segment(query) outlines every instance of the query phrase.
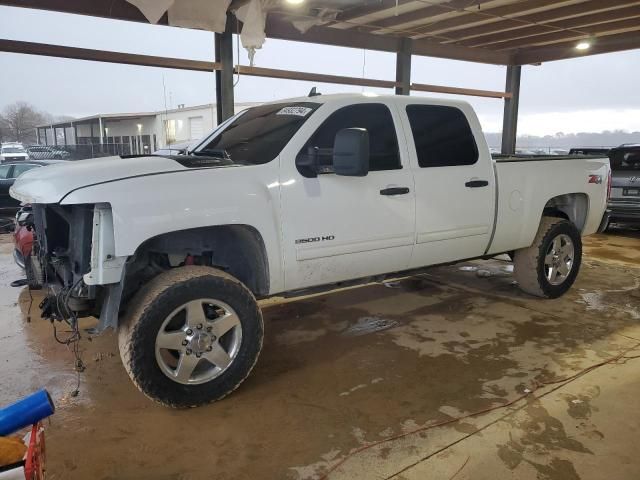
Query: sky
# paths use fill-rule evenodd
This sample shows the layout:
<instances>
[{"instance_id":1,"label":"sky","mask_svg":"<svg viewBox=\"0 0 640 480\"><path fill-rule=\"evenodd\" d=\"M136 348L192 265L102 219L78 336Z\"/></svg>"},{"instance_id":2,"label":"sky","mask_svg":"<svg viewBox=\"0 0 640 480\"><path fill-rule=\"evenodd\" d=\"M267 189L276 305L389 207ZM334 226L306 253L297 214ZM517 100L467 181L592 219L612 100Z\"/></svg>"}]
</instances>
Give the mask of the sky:
<instances>
[{"instance_id":1,"label":"sky","mask_svg":"<svg viewBox=\"0 0 640 480\"><path fill-rule=\"evenodd\" d=\"M168 108L183 104L189 106L215 102L214 73L194 72L5 53L0 53L0 109L20 99L54 115L84 116L102 113L157 111L165 108L164 82ZM640 131L640 49L523 67L518 133L525 135L552 135L558 133L596 132L608 130ZM214 48L213 34L208 32L0 6L0 38L198 60L212 60ZM267 39L263 48L256 53L255 66L392 80L395 74L395 55L390 53ZM491 90L504 90L506 67L418 56L412 56L412 82ZM321 93L361 92L361 87L240 76L235 87L235 102L260 102L304 95L315 85ZM503 100L418 93L411 94L462 98L473 105L486 132L501 131ZM240 45L240 64L248 64L246 53ZM365 88L376 93L393 93L387 89Z\"/></svg>"}]
</instances>

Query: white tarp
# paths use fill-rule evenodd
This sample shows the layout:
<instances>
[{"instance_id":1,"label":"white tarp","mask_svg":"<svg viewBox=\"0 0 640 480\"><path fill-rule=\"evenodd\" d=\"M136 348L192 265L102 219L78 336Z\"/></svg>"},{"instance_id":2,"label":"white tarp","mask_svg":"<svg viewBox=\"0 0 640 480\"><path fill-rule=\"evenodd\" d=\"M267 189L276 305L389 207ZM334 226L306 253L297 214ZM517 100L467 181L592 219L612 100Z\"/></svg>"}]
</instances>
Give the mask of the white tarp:
<instances>
[{"instance_id":1,"label":"white tarp","mask_svg":"<svg viewBox=\"0 0 640 480\"><path fill-rule=\"evenodd\" d=\"M156 24L166 11L168 11L168 25L207 30L220 33L225 31L226 17L226 13L231 0L126 0L135 6L140 10L150 23Z\"/></svg>"},{"instance_id":2,"label":"white tarp","mask_svg":"<svg viewBox=\"0 0 640 480\"><path fill-rule=\"evenodd\" d=\"M266 38L265 30L267 11L277 5L277 1L273 0L250 0L248 3L237 9L235 13L238 19L243 22L243 25L240 37L243 46L248 52L250 63L253 66L253 61L256 50L262 48Z\"/></svg>"}]
</instances>

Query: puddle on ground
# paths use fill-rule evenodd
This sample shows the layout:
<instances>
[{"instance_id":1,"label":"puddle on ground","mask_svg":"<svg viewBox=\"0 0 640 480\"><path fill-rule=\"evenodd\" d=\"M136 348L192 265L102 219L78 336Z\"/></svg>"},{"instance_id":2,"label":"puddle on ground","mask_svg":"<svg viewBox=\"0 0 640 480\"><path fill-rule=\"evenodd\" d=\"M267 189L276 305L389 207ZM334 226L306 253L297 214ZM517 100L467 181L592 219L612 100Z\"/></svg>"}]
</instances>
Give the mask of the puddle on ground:
<instances>
[{"instance_id":1,"label":"puddle on ground","mask_svg":"<svg viewBox=\"0 0 640 480\"><path fill-rule=\"evenodd\" d=\"M400 323L396 321L373 316L370 317L365 317L359 318L355 324L347 328L342 334L344 336L361 336L395 327Z\"/></svg>"}]
</instances>

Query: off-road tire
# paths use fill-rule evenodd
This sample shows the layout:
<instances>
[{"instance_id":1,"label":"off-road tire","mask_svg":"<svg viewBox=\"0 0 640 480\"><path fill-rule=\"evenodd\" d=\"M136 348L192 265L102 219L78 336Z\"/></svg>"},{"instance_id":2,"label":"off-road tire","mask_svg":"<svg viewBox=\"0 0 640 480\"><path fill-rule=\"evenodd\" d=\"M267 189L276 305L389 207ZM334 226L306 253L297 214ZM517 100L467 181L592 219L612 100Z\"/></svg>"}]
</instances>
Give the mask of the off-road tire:
<instances>
[{"instance_id":1,"label":"off-road tire","mask_svg":"<svg viewBox=\"0 0 640 480\"><path fill-rule=\"evenodd\" d=\"M580 233L572 223L562 218L548 217L543 217L533 243L530 247L516 250L514 257L514 276L521 290L532 295L545 298L558 298L568 291L575 281L581 265L582 247ZM546 276L544 264L545 255L552 241L561 233L569 236L574 246L574 258L571 270L566 279L560 285L554 285L549 282Z\"/></svg>"},{"instance_id":2,"label":"off-road tire","mask_svg":"<svg viewBox=\"0 0 640 480\"><path fill-rule=\"evenodd\" d=\"M118 327L118 340L121 359L126 370L133 382L146 396L163 405L176 408L195 407L221 399L235 390L246 378L254 367L262 347L263 337L263 318L254 296L248 288L234 277L218 269L202 266L185 266L162 273L141 288L128 305L127 314ZM204 384L188 385L175 382L162 372L155 358L155 339L163 321L174 309L191 300L214 297L232 306L240 320L242 331L242 342L237 355L229 367L217 377Z\"/></svg>"}]
</instances>

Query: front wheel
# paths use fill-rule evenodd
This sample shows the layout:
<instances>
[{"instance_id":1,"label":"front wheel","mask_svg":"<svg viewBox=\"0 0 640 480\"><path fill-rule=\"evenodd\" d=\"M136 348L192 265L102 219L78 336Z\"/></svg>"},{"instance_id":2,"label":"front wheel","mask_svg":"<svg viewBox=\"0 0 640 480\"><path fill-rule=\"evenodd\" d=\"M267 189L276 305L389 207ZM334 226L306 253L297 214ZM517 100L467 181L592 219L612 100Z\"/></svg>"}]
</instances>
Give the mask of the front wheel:
<instances>
[{"instance_id":1,"label":"front wheel","mask_svg":"<svg viewBox=\"0 0 640 480\"><path fill-rule=\"evenodd\" d=\"M548 298L556 298L566 293L573 284L577 276L581 264L582 248L580 233L574 225L568 221L560 218L543 217L534 241L530 247L516 250L514 257L514 276L523 291L532 295Z\"/></svg>"},{"instance_id":2,"label":"front wheel","mask_svg":"<svg viewBox=\"0 0 640 480\"><path fill-rule=\"evenodd\" d=\"M263 342L263 320L255 299L249 289L238 280L222 271L211 267L187 266L162 273L141 289L128 306L128 313L118 330L119 348L124 366L135 385L146 395L161 404L173 407L194 407L221 399L236 389L249 374L257 360Z\"/></svg>"}]
</instances>

